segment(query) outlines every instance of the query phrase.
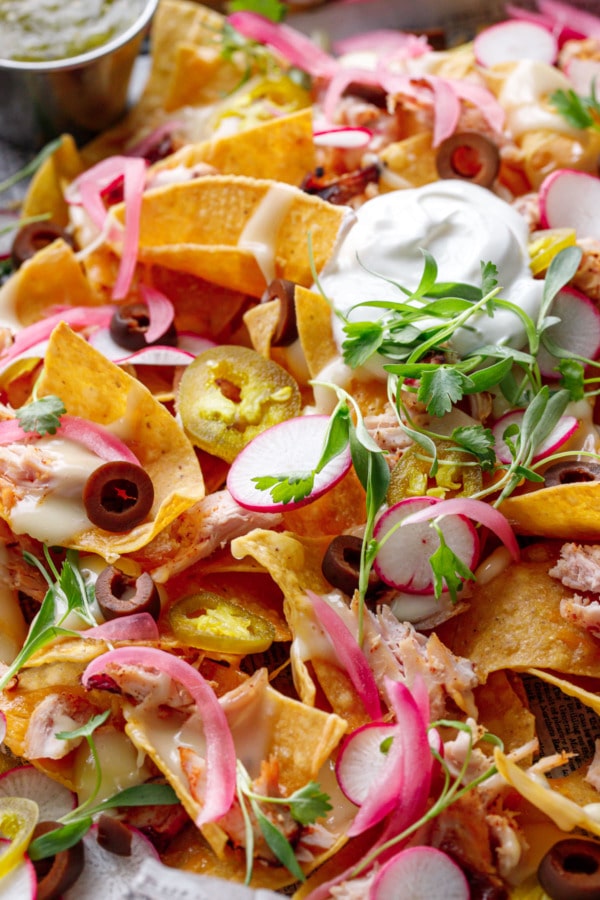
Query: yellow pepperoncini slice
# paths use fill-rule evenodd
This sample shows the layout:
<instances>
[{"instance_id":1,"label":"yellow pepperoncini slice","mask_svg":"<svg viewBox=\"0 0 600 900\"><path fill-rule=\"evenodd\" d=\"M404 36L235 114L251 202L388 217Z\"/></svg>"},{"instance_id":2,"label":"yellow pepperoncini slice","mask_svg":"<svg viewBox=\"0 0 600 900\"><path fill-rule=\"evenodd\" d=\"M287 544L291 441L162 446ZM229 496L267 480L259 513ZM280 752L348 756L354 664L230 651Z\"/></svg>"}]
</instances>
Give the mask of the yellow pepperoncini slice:
<instances>
[{"instance_id":1,"label":"yellow pepperoncini slice","mask_svg":"<svg viewBox=\"0 0 600 900\"><path fill-rule=\"evenodd\" d=\"M473 495L482 489L482 468L467 454L449 442L441 441L437 443L438 465L437 472L432 478L429 474L433 464L433 460L422 447L416 445L407 449L392 470L387 497L388 503L393 504L408 497L429 495L442 498Z\"/></svg>"},{"instance_id":2,"label":"yellow pepperoncini slice","mask_svg":"<svg viewBox=\"0 0 600 900\"><path fill-rule=\"evenodd\" d=\"M555 256L566 247L575 245L576 241L575 230L570 228L557 228L534 232L529 243L530 267L533 274L536 275L546 270Z\"/></svg>"},{"instance_id":3,"label":"yellow pepperoncini slice","mask_svg":"<svg viewBox=\"0 0 600 900\"><path fill-rule=\"evenodd\" d=\"M14 868L23 858L28 846L34 829L38 821L39 815L38 805L31 799L16 797L6 797L0 799L0 837L9 842L0 844L0 878L4 876Z\"/></svg>"},{"instance_id":4,"label":"yellow pepperoncini slice","mask_svg":"<svg viewBox=\"0 0 600 900\"><path fill-rule=\"evenodd\" d=\"M208 591L201 591L174 603L167 616L175 637L186 645L209 651L215 651L236 655L242 655L264 652L269 648L275 636L275 628L271 622L249 611L216 593Z\"/></svg>"}]
</instances>

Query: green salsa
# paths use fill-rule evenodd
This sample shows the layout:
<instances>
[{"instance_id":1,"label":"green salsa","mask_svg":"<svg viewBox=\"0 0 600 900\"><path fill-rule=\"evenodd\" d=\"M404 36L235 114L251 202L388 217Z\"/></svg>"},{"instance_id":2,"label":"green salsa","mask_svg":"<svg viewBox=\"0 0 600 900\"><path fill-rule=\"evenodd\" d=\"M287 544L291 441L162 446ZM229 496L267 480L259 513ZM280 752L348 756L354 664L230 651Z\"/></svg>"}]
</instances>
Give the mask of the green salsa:
<instances>
[{"instance_id":1,"label":"green salsa","mask_svg":"<svg viewBox=\"0 0 600 900\"><path fill-rule=\"evenodd\" d=\"M92 50L106 43L126 31L139 17L145 7L145 0L41 0L0 0L0 58L19 61L47 62L73 57Z\"/></svg>"}]
</instances>

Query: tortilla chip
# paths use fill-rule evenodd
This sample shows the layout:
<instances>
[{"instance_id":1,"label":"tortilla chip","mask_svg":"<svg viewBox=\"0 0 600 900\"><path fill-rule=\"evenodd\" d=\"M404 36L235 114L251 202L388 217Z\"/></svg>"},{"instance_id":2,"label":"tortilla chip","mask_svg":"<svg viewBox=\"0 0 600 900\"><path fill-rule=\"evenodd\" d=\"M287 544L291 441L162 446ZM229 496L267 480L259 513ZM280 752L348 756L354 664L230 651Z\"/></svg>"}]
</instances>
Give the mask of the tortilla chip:
<instances>
[{"instance_id":1,"label":"tortilla chip","mask_svg":"<svg viewBox=\"0 0 600 900\"><path fill-rule=\"evenodd\" d=\"M254 178L275 180L299 186L304 178L315 167L312 121L312 112L309 107L300 111L273 119L233 135L219 137L196 144L188 144L155 165L149 174L182 165L190 168L200 162L214 167L220 174L242 175Z\"/></svg>"},{"instance_id":2,"label":"tortilla chip","mask_svg":"<svg viewBox=\"0 0 600 900\"><path fill-rule=\"evenodd\" d=\"M201 106L219 103L240 84L240 69L232 61L224 59L220 46L197 46L190 42L180 44L171 55L173 65L164 99L164 108L169 112L188 106Z\"/></svg>"},{"instance_id":3,"label":"tortilla chip","mask_svg":"<svg viewBox=\"0 0 600 900\"><path fill-rule=\"evenodd\" d=\"M192 446L171 414L137 381L97 351L62 322L52 333L46 354L44 367L38 383L38 397L52 394L60 397L69 413L108 427L126 423L128 443L153 481L155 497L150 520L123 534L111 534L94 526L75 536L66 546L97 554L112 563L121 554L132 552L146 544L181 513L204 496L204 486L201 472Z\"/></svg>"},{"instance_id":4,"label":"tortilla chip","mask_svg":"<svg viewBox=\"0 0 600 900\"><path fill-rule=\"evenodd\" d=\"M347 532L352 528L364 524L366 513L366 497L365 492L357 477L355 470L351 468L345 477L331 489L311 503L283 513L284 528L301 536L310 536L316 534L337 535Z\"/></svg>"},{"instance_id":5,"label":"tortilla chip","mask_svg":"<svg viewBox=\"0 0 600 900\"><path fill-rule=\"evenodd\" d=\"M558 539L563 538L573 541L600 539L600 482L575 482L570 484L558 485L507 498L500 506L500 510L507 518L512 526L518 533Z\"/></svg>"},{"instance_id":6,"label":"tortilla chip","mask_svg":"<svg viewBox=\"0 0 600 900\"><path fill-rule=\"evenodd\" d=\"M22 265L0 290L0 308L5 319L14 316L20 327L29 325L43 318L51 306L88 306L97 305L97 300L92 291L83 270L72 249L64 240L57 239L39 251Z\"/></svg>"},{"instance_id":7,"label":"tortilla chip","mask_svg":"<svg viewBox=\"0 0 600 900\"><path fill-rule=\"evenodd\" d=\"M204 177L151 190L143 196L140 228L139 261L190 273L227 288L260 297L269 281L276 277L282 277L303 285L312 283L311 257L317 270L321 270L334 251L353 215L349 208L335 206L283 183L229 175ZM123 225L125 218L125 205L120 204L112 208L116 220ZM312 246L309 254L309 234Z\"/></svg>"},{"instance_id":8,"label":"tortilla chip","mask_svg":"<svg viewBox=\"0 0 600 900\"><path fill-rule=\"evenodd\" d=\"M526 670L533 668L549 669L566 674L600 677L600 657L597 639L561 617L559 608L561 599L572 596L572 592L547 573L558 557L559 547L553 544L536 544L526 549L520 562L509 566L487 584L475 584L468 611L439 626L438 636L455 654L470 658L481 681L485 681L490 673L501 669Z\"/></svg>"},{"instance_id":9,"label":"tortilla chip","mask_svg":"<svg viewBox=\"0 0 600 900\"><path fill-rule=\"evenodd\" d=\"M478 722L490 732L501 739L507 752L520 747L535 737L535 718L529 710L521 687L510 672L498 671L490 674L485 684L475 688L475 702L479 713Z\"/></svg>"},{"instance_id":10,"label":"tortilla chip","mask_svg":"<svg viewBox=\"0 0 600 900\"><path fill-rule=\"evenodd\" d=\"M271 345L280 317L281 302L278 297L267 302L259 304L253 307L244 314L244 318L254 349L267 359L272 358Z\"/></svg>"},{"instance_id":11,"label":"tortilla chip","mask_svg":"<svg viewBox=\"0 0 600 900\"><path fill-rule=\"evenodd\" d=\"M381 159L387 168L382 174L381 185L383 190L394 190L399 188L418 187L438 180L438 174L436 166L436 151L432 145L432 132L425 131L389 145L380 154Z\"/></svg>"},{"instance_id":12,"label":"tortilla chip","mask_svg":"<svg viewBox=\"0 0 600 900\"><path fill-rule=\"evenodd\" d=\"M296 315L299 338L306 360L310 376L314 379L325 366L339 356L339 352L332 328L332 310L328 302L317 292L308 290L302 287L297 287L295 293Z\"/></svg>"},{"instance_id":13,"label":"tortilla chip","mask_svg":"<svg viewBox=\"0 0 600 900\"><path fill-rule=\"evenodd\" d=\"M36 172L31 181L23 204L22 213L24 217L48 214L53 223L63 228L69 224L69 208L64 198L64 188L84 170L84 163L73 138L68 134L62 136L60 145Z\"/></svg>"}]
</instances>

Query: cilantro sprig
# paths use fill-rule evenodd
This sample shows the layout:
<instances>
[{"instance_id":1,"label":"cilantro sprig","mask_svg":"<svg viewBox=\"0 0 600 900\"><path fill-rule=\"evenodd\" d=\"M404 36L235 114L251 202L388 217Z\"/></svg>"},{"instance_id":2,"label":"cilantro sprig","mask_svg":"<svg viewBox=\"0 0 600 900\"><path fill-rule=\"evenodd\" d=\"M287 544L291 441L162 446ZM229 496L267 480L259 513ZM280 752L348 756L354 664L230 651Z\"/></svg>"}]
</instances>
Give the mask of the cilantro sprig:
<instances>
[{"instance_id":1,"label":"cilantro sprig","mask_svg":"<svg viewBox=\"0 0 600 900\"><path fill-rule=\"evenodd\" d=\"M16 415L19 422L24 431L35 433L41 436L48 434L54 435L60 426L60 417L66 413L66 408L62 400L54 395L48 395L44 397L30 402L16 410Z\"/></svg>"},{"instance_id":2,"label":"cilantro sprig","mask_svg":"<svg viewBox=\"0 0 600 900\"><path fill-rule=\"evenodd\" d=\"M39 570L48 584L48 589L37 613L30 626L28 634L21 650L0 679L0 690L4 689L11 680L34 654L60 636L78 636L78 632L64 626L64 622L74 613L86 624L92 626L97 624L91 609L93 587L88 589L78 565L78 553L68 549L59 573L48 549L45 545L44 552L48 569L35 557L26 551L23 557Z\"/></svg>"},{"instance_id":3,"label":"cilantro sprig","mask_svg":"<svg viewBox=\"0 0 600 900\"><path fill-rule=\"evenodd\" d=\"M596 94L596 83L594 78L591 85L591 91L589 96L577 94L573 89L555 91L549 96L549 101L564 119L573 127L580 129L589 129L600 131L600 103Z\"/></svg>"},{"instance_id":4,"label":"cilantro sprig","mask_svg":"<svg viewBox=\"0 0 600 900\"><path fill-rule=\"evenodd\" d=\"M311 781L287 797L275 797L259 794L253 790L251 777L239 759L237 765L237 794L245 824L246 864L246 884L250 883L252 875L254 851L254 834L251 816L254 816L267 845L278 860L298 881L305 882L305 876L297 860L292 846L284 834L263 811L262 807L266 805L285 806L294 820L302 825L312 824L324 816L332 809L329 796L322 791L318 783Z\"/></svg>"}]
</instances>

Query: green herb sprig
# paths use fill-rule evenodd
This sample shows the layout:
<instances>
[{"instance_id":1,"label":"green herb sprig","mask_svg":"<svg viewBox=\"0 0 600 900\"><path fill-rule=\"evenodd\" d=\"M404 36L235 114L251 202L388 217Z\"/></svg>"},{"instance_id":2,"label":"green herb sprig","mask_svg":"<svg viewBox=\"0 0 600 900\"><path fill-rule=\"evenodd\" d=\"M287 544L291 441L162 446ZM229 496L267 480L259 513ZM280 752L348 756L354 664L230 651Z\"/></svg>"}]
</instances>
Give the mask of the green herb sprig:
<instances>
[{"instance_id":1,"label":"green herb sprig","mask_svg":"<svg viewBox=\"0 0 600 900\"><path fill-rule=\"evenodd\" d=\"M16 410L16 416L23 430L43 436L47 434L54 435L60 426L60 417L66 413L66 408L62 400L54 395L48 395L42 398L30 402Z\"/></svg>"},{"instance_id":2,"label":"green herb sprig","mask_svg":"<svg viewBox=\"0 0 600 900\"><path fill-rule=\"evenodd\" d=\"M549 98L550 103L571 126L578 129L589 129L600 131L600 103L596 95L596 83L594 78L589 96L577 94L573 89L565 90L558 90L552 93Z\"/></svg>"}]
</instances>

